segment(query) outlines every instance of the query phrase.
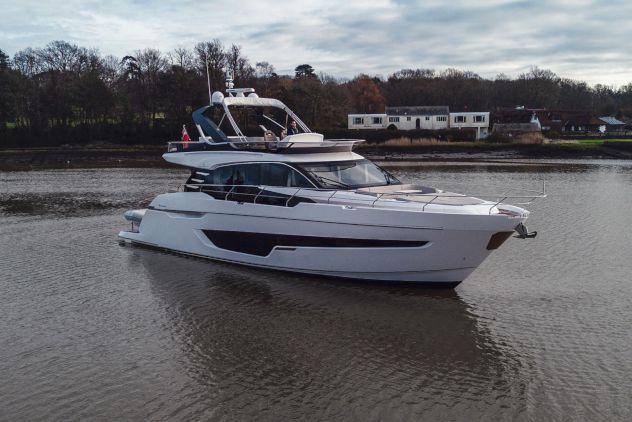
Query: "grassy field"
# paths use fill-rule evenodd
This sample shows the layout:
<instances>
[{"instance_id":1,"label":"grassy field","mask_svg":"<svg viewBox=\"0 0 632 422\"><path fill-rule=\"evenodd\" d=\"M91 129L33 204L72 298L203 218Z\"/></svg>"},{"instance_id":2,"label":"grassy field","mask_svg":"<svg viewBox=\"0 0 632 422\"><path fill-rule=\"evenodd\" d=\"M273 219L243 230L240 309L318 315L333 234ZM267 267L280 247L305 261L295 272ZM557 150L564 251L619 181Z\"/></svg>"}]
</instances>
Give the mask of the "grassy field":
<instances>
[{"instance_id":1,"label":"grassy field","mask_svg":"<svg viewBox=\"0 0 632 422\"><path fill-rule=\"evenodd\" d=\"M576 140L577 143L584 145L603 145L605 141L606 142L632 142L632 139L602 139L599 138L595 139L584 139Z\"/></svg>"}]
</instances>

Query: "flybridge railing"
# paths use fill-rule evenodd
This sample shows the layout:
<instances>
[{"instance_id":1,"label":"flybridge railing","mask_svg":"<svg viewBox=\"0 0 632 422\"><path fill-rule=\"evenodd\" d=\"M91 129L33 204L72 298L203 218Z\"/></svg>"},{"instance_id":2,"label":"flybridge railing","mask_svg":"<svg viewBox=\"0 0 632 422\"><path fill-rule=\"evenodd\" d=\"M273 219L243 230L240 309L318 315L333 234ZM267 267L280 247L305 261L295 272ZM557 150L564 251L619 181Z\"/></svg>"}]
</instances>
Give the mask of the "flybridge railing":
<instances>
[{"instance_id":1,"label":"flybridge railing","mask_svg":"<svg viewBox=\"0 0 632 422\"><path fill-rule=\"evenodd\" d=\"M489 214L492 214L493 209L509 200L526 200L522 202L511 201L511 205L529 205L538 199L547 197L544 181L542 191L524 190L523 193L532 192L532 194L524 194L520 195L507 193L497 194L475 194L469 195L438 192L427 193L412 190L405 192L371 192L360 188L347 190L316 188L292 188L277 186L247 185L241 184L232 185L228 184L203 184L191 183L180 185L179 191L197 191L209 194L214 198L245 203L279 205L287 207L293 206L307 199L314 202L332 204L332 202L347 201L349 206L360 204L374 208L387 201L391 202L396 201L423 204L420 210L425 212L428 205L447 205L451 206L482 205L489 206ZM445 203L440 203L441 199L454 199ZM364 199L360 195L366 195L371 197ZM286 192L279 192L274 190L282 189ZM351 199L348 194L356 194ZM482 198L491 198L486 201Z\"/></svg>"},{"instance_id":2,"label":"flybridge railing","mask_svg":"<svg viewBox=\"0 0 632 422\"><path fill-rule=\"evenodd\" d=\"M256 148L273 152L286 150L295 146L299 147L316 147L325 148L338 146L351 145L351 148L355 143L365 142L365 140L359 139L327 139L323 141L306 142L304 141L298 142L286 141L282 140L266 141L262 139L253 140L253 138L245 141L236 140L233 142L214 142L210 140L198 142L167 142L167 152L187 152L206 151L211 150L212 146L228 145L236 149L251 148Z\"/></svg>"},{"instance_id":3,"label":"flybridge railing","mask_svg":"<svg viewBox=\"0 0 632 422\"><path fill-rule=\"evenodd\" d=\"M214 147L218 147L223 145L232 147L236 150L243 150L244 147L273 152L286 150L296 144L292 142L255 140L250 140L248 141L222 142L168 142L167 148L167 152L171 153L176 152L189 152L212 151ZM309 145L312 146L320 146L318 145Z\"/></svg>"}]
</instances>

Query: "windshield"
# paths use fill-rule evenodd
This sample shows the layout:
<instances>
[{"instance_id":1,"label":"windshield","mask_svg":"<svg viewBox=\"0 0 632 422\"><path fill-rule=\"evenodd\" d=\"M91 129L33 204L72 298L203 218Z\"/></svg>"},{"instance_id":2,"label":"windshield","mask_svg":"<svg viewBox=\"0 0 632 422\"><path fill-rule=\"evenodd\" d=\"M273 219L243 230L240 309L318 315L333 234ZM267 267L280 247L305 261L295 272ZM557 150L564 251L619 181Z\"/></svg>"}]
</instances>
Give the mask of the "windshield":
<instances>
[{"instance_id":1,"label":"windshield","mask_svg":"<svg viewBox=\"0 0 632 422\"><path fill-rule=\"evenodd\" d=\"M381 186L393 184L401 184L401 182L389 173L368 160L362 160L358 161L331 162L313 163L305 163L298 166L306 173L307 173L323 188L347 189L374 186Z\"/></svg>"}]
</instances>

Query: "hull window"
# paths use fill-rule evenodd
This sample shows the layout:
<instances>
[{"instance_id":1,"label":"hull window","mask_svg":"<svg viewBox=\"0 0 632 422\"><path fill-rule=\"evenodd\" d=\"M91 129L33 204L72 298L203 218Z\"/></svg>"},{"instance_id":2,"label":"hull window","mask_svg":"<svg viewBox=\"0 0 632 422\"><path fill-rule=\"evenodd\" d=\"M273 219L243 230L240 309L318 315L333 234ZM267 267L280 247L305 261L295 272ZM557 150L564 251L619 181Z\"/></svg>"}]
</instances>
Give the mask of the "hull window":
<instances>
[{"instance_id":1,"label":"hull window","mask_svg":"<svg viewBox=\"0 0 632 422\"><path fill-rule=\"evenodd\" d=\"M231 251L266 257L276 246L293 247L316 247L339 248L378 248L401 247L420 247L426 245L427 241L415 241L367 239L339 238L261 233L244 232L234 231L202 230L208 239L217 247Z\"/></svg>"}]
</instances>

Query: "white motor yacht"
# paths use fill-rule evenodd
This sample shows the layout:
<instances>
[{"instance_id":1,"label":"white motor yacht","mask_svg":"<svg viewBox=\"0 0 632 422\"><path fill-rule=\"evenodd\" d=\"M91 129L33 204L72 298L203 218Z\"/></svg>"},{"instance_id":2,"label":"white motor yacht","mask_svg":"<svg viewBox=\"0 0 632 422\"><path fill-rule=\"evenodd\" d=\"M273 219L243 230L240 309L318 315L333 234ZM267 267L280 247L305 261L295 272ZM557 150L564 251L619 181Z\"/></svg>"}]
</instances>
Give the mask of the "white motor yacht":
<instances>
[{"instance_id":1,"label":"white motor yacht","mask_svg":"<svg viewBox=\"0 0 632 422\"><path fill-rule=\"evenodd\" d=\"M487 256L517 231L517 237L533 237L523 225L530 212L517 206L503 203L508 197L492 201L399 182L398 178L351 150L361 140L325 140L321 134L314 133L280 100L258 97L252 89L235 89L229 81L227 95L215 91L210 104L195 111L193 117L200 135L198 142L170 143L163 157L166 161L189 168L192 175L177 191L158 195L146 209L128 211L125 216L132 224L131 230L118 233L122 241L223 261L270 269L351 279L390 282L410 282L454 288L479 266ZM297 133L287 134L291 120L296 121ZM527 198L543 197L543 192Z\"/></svg>"}]
</instances>

